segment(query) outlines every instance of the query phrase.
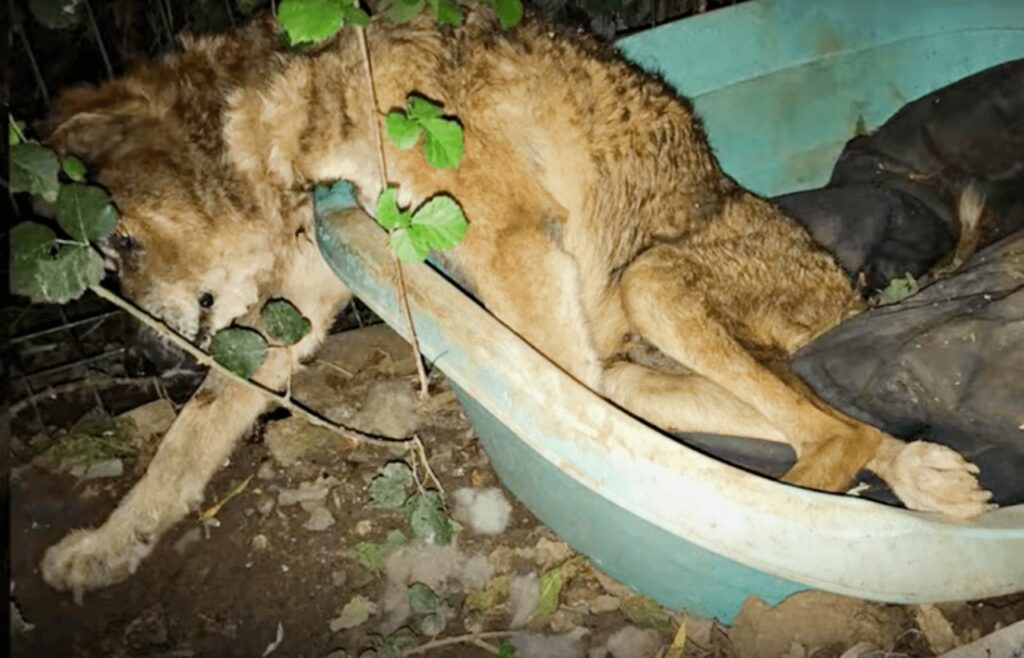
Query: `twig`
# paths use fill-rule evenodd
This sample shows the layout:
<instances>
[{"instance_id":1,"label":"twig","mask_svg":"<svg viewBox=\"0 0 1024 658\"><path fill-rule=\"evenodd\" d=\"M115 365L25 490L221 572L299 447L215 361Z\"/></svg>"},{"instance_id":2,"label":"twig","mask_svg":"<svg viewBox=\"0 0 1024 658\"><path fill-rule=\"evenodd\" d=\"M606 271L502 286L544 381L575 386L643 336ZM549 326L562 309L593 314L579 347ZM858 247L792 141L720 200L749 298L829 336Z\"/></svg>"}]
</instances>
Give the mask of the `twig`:
<instances>
[{"instance_id":1,"label":"twig","mask_svg":"<svg viewBox=\"0 0 1024 658\"><path fill-rule=\"evenodd\" d=\"M377 149L378 166L380 177L380 193L387 189L388 179L385 153L380 128L380 111L375 88L370 56L364 27L356 29L361 48L366 78L372 106L372 129ZM408 303L407 292L402 265L396 254L392 250L392 259L395 266L399 292L399 301L409 332L410 341L414 354L420 386L420 399L429 397L429 381L424 367L417 336Z\"/></svg>"},{"instance_id":2,"label":"twig","mask_svg":"<svg viewBox=\"0 0 1024 658\"><path fill-rule=\"evenodd\" d=\"M329 361L322 359L316 359L315 362L324 365L341 373L348 378L352 378L354 376L353 373L342 367Z\"/></svg>"},{"instance_id":3,"label":"twig","mask_svg":"<svg viewBox=\"0 0 1024 658\"><path fill-rule=\"evenodd\" d=\"M432 640L406 651L404 655L409 656L422 654L434 649L464 643L475 645L496 655L500 654L498 648L483 641L489 639L499 639L512 635L514 631L492 631L477 633L473 633Z\"/></svg>"},{"instance_id":4,"label":"twig","mask_svg":"<svg viewBox=\"0 0 1024 658\"><path fill-rule=\"evenodd\" d=\"M171 25L170 20L166 14L164 5L162 1L158 0L156 4L157 6L157 11L164 25L164 27L167 33L168 43L173 45L174 39L173 27Z\"/></svg>"},{"instance_id":5,"label":"twig","mask_svg":"<svg viewBox=\"0 0 1024 658\"><path fill-rule=\"evenodd\" d=\"M243 378L218 363L208 354L198 348L165 325L126 300L99 285L89 286L94 293L128 313L146 326L161 333L175 345L189 354L199 363L264 395L271 400L292 412L300 415L315 426L321 427L347 439L356 445L363 443L374 446L391 448L396 445L409 445L413 440L406 438L389 438L373 436L335 423L300 404L255 381Z\"/></svg>"},{"instance_id":6,"label":"twig","mask_svg":"<svg viewBox=\"0 0 1024 658\"><path fill-rule=\"evenodd\" d=\"M224 2L229 20L232 26L236 26L236 20L232 6L232 0L224 0Z\"/></svg>"},{"instance_id":7,"label":"twig","mask_svg":"<svg viewBox=\"0 0 1024 658\"><path fill-rule=\"evenodd\" d=\"M423 465L425 471L430 480L434 485L443 499L445 495L445 491L443 487L430 466L425 452L425 448L421 440L418 435L414 435L412 439L412 444Z\"/></svg>"},{"instance_id":8,"label":"twig","mask_svg":"<svg viewBox=\"0 0 1024 658\"><path fill-rule=\"evenodd\" d=\"M410 340L414 355L420 387L420 399L426 399L429 395L429 381L424 366L419 344L407 298L407 292L402 265L396 254L392 253L392 258L395 266L399 288L400 305L409 330Z\"/></svg>"},{"instance_id":9,"label":"twig","mask_svg":"<svg viewBox=\"0 0 1024 658\"><path fill-rule=\"evenodd\" d=\"M107 72L108 78L113 78L114 74L112 65L110 60L97 22L88 0L83 0L89 22L100 51Z\"/></svg>"},{"instance_id":10,"label":"twig","mask_svg":"<svg viewBox=\"0 0 1024 658\"><path fill-rule=\"evenodd\" d=\"M53 399L62 395L75 392L90 384L80 380L70 382L56 386L51 386L40 390L32 389L27 379L23 378L31 393L12 403L6 408L5 412L10 419L17 416L27 407L34 407L37 402L48 399ZM102 381L104 386L128 385L142 386L151 384L150 378L125 378L114 378Z\"/></svg>"},{"instance_id":11,"label":"twig","mask_svg":"<svg viewBox=\"0 0 1024 658\"><path fill-rule=\"evenodd\" d=\"M26 33L23 26L20 21L15 21L15 30L18 34L29 61L35 80L46 106L50 108L51 102L50 97L43 77L41 73Z\"/></svg>"}]
</instances>

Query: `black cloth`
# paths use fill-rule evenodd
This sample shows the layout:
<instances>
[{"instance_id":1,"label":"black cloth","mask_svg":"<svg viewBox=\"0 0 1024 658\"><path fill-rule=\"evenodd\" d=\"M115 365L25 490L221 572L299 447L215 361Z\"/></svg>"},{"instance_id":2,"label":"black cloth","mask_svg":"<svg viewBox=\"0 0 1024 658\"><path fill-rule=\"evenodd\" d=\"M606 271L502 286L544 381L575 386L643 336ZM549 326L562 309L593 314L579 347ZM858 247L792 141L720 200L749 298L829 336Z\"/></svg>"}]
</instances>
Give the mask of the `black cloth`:
<instances>
[{"instance_id":1,"label":"black cloth","mask_svg":"<svg viewBox=\"0 0 1024 658\"><path fill-rule=\"evenodd\" d=\"M961 191L970 183L985 196L983 246L956 274L939 280L899 304L873 309L845 322L803 349L793 360L793 367L829 404L901 437L930 439L953 447L981 467L980 479L1002 505L1024 502L1024 123L1024 59L985 70L908 104L872 134L856 137L846 145L825 188L783 196L775 200L808 228L816 240L832 252L853 280L864 277L869 292L906 273L920 277L956 247L959 230L957 211ZM793 460L789 448L751 440L687 436L684 442L759 472L781 474ZM876 480L866 496L892 502L892 496Z\"/></svg>"}]
</instances>

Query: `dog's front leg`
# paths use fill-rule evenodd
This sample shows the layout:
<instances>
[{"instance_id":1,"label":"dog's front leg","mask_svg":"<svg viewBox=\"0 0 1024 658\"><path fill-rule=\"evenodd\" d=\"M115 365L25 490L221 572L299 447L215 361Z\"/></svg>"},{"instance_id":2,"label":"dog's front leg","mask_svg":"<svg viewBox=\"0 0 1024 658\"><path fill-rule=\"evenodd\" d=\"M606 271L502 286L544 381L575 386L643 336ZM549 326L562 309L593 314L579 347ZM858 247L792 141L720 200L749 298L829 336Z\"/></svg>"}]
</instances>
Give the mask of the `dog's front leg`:
<instances>
[{"instance_id":1,"label":"dog's front leg","mask_svg":"<svg viewBox=\"0 0 1024 658\"><path fill-rule=\"evenodd\" d=\"M98 528L73 531L46 552L41 567L43 578L55 588L74 591L77 600L84 591L117 583L134 573L141 561L151 553L161 535L200 504L207 483L226 460L238 440L268 405L268 398L261 393L215 373L209 373L201 388L185 406L168 432L143 477L126 496L104 524ZM286 353L270 354L257 377L268 386L280 386L291 372L291 360Z\"/></svg>"},{"instance_id":2,"label":"dog's front leg","mask_svg":"<svg viewBox=\"0 0 1024 658\"><path fill-rule=\"evenodd\" d=\"M129 577L154 548L161 535L201 503L206 484L226 460L238 440L268 406L268 398L258 390L211 372L196 395L186 404L165 437L142 479L138 482L100 528L74 531L47 551L41 565L42 577L55 588L73 591L78 599L84 591L110 585ZM300 245L297 256L289 261L280 293L304 312L313 325L310 333L292 348L272 349L253 379L272 389L282 389L301 360L312 354L328 331L337 311L352 298L347 289L336 279L310 241Z\"/></svg>"}]
</instances>

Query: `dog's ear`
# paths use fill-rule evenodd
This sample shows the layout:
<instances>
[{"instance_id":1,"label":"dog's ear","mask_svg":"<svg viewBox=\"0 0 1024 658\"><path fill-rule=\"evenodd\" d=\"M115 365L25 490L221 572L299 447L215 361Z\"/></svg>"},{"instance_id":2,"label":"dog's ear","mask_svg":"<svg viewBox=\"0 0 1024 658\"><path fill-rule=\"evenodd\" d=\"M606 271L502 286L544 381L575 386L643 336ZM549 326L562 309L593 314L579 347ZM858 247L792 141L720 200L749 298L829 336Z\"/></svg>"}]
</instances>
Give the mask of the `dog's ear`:
<instances>
[{"instance_id":1,"label":"dog's ear","mask_svg":"<svg viewBox=\"0 0 1024 658\"><path fill-rule=\"evenodd\" d=\"M151 116L151 108L147 99L123 85L112 82L99 87L76 87L63 92L57 104L57 110L49 123L51 130L46 140L58 153L76 155L88 165L102 165L117 151L122 149L130 132Z\"/></svg>"}]
</instances>

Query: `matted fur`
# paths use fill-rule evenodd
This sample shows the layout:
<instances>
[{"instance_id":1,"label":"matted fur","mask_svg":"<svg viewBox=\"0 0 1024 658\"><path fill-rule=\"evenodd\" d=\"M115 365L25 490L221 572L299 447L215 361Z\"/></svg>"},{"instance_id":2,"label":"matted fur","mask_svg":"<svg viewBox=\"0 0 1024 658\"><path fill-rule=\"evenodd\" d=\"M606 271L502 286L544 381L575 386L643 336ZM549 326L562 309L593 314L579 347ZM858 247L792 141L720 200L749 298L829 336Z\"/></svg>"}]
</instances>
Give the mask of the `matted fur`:
<instances>
[{"instance_id":1,"label":"matted fur","mask_svg":"<svg viewBox=\"0 0 1024 658\"><path fill-rule=\"evenodd\" d=\"M356 183L364 206L371 209L382 183L370 124L413 91L443 104L465 127L465 156L458 170L434 170L417 151L387 150L387 182L399 185L402 205L415 205L439 191L455 196L472 222L466 238L447 256L494 314L573 375L630 411L668 429L757 437L792 443L799 459L785 479L816 488L843 490L862 466L876 471L910 507L970 518L986 510L989 495L977 486L974 467L947 448L924 442L906 444L830 409L796 380L774 374L755 359L753 353L789 354L862 307L841 271L800 226L771 204L739 188L720 170L688 105L659 82L607 52L589 38L530 19L511 32L502 32L490 10L472 6L460 28L437 27L426 16L402 27L376 20L368 30L380 109L372 108L356 40L349 30L312 54L255 56L260 73L220 71L197 106L223 108L223 142L201 150L171 175L154 182L169 195L145 216L127 213L122 228L152 252L187 253L192 236L157 230L170 215L222 247L185 261L187 281L172 282L155 266L144 275L158 299L173 297L187 304L211 286L209 272L247 260L247 247L225 239L240 229L229 217L242 217L258 245L243 282L216 291L217 303L254 309L254 301L282 293L314 320L315 332L297 352L311 350L326 327L325 316L346 297L308 241L310 210L295 192L317 182L346 178ZM187 504L150 506L150 499L178 499L160 483L198 461L206 478L217 465L177 422L170 435L195 453L159 461L173 441L169 437L143 480L102 528L72 535L47 553L42 573L55 586L81 590L112 582L132 572L162 530L182 516ZM123 160L108 159L99 168L123 210L133 205L133 186L117 187L118 176L138 177ZM161 127L180 125L193 110L180 92L154 102ZM225 325L219 319L182 323L177 310L153 300L147 306L198 338ZM217 198L224 211L212 217L203 201L181 202L188 192L221 182L240 193ZM182 418L201 417L208 402L244 394L238 386L220 384L215 396L193 399ZM61 134L104 126L94 118L69 116ZM247 37L236 35L191 44L199 54ZM233 430L253 421L255 401L236 413L230 403ZM124 139L172 158L174 151L133 133ZM265 366L276 383L285 377L295 361ZM163 84L185 88L187 70ZM221 435L216 442L221 455L236 438ZM202 134L185 138L207 144Z\"/></svg>"}]
</instances>

